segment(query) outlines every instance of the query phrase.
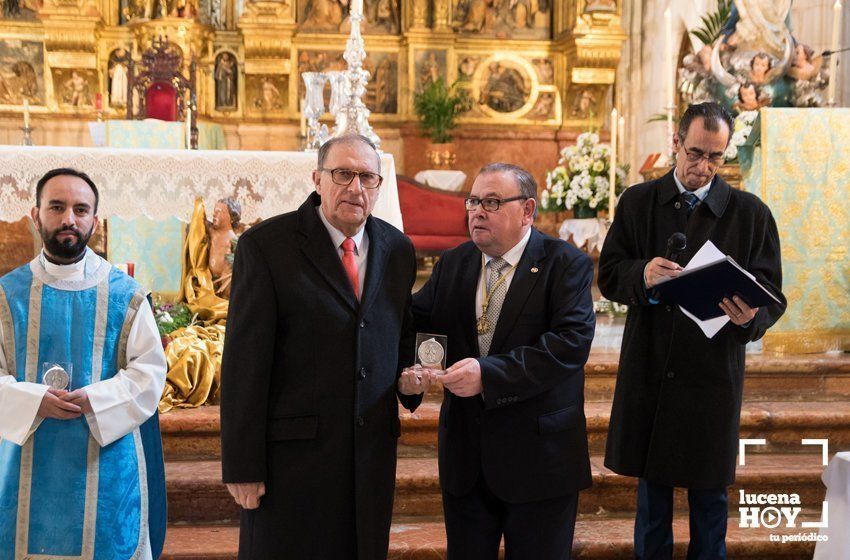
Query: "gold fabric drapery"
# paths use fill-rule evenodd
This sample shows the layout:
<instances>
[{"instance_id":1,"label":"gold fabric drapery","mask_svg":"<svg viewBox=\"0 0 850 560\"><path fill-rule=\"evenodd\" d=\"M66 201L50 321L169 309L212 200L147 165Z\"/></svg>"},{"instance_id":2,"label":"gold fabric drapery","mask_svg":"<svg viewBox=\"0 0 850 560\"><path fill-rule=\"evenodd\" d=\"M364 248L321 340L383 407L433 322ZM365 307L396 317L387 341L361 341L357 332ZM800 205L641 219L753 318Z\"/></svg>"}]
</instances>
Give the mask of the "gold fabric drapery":
<instances>
[{"instance_id":1,"label":"gold fabric drapery","mask_svg":"<svg viewBox=\"0 0 850 560\"><path fill-rule=\"evenodd\" d=\"M170 341L166 350L166 356L169 368L164 391L158 410L163 413L175 408L195 408L208 402L214 403L218 402L220 384L220 371L228 306L229 301L216 295L214 282L209 267L209 239L206 228L206 215L204 201L197 198L184 246L182 279L179 300L185 302L192 313L196 314L199 322L188 327L176 330L169 335Z\"/></svg>"}]
</instances>

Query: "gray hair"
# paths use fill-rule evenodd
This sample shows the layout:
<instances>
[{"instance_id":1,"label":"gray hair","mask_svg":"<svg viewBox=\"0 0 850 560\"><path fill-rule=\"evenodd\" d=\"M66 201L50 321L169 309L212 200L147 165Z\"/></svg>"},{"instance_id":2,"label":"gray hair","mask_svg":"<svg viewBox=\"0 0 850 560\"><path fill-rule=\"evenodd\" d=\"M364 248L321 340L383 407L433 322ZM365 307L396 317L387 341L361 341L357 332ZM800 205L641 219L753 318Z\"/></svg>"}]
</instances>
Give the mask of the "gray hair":
<instances>
[{"instance_id":1,"label":"gray hair","mask_svg":"<svg viewBox=\"0 0 850 560\"><path fill-rule=\"evenodd\" d=\"M537 184L530 172L523 168L513 164L501 162L495 162L486 165L480 169L479 175L504 172L512 174L519 188L520 194L525 197L537 201ZM536 206L534 216L536 219L538 212Z\"/></svg>"},{"instance_id":2,"label":"gray hair","mask_svg":"<svg viewBox=\"0 0 850 560\"><path fill-rule=\"evenodd\" d=\"M377 148L373 142L364 135L351 133L338 137L332 138L328 140L319 148L318 152L317 169L320 170L324 169L324 163L332 148L336 145L348 145L356 142L360 142L370 147L375 152L378 165L378 172L380 173L381 162L380 157L377 153Z\"/></svg>"}]
</instances>

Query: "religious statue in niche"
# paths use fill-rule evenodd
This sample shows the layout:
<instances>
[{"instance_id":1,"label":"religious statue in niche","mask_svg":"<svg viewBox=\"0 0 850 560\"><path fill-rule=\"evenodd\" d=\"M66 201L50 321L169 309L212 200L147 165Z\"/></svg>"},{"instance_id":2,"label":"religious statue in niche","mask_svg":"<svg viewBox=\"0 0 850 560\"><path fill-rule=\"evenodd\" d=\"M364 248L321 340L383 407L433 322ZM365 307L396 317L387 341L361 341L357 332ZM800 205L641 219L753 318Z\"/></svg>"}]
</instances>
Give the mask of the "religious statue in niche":
<instances>
[{"instance_id":1,"label":"religious statue in niche","mask_svg":"<svg viewBox=\"0 0 850 560\"><path fill-rule=\"evenodd\" d=\"M528 118L543 119L547 119L551 117L555 101L555 94L551 92L545 92L540 94L537 101L532 109L527 116Z\"/></svg>"},{"instance_id":2,"label":"religious statue in niche","mask_svg":"<svg viewBox=\"0 0 850 560\"><path fill-rule=\"evenodd\" d=\"M127 100L128 78L128 72L129 52L124 48L118 48L110 54L108 65L109 93L109 106L116 108L121 108L126 107Z\"/></svg>"},{"instance_id":3,"label":"religious statue in niche","mask_svg":"<svg viewBox=\"0 0 850 560\"><path fill-rule=\"evenodd\" d=\"M236 58L232 53L224 52L217 56L214 73L215 89L215 102L216 110L223 111L232 111L237 109L237 92L238 64Z\"/></svg>"},{"instance_id":4,"label":"religious statue in niche","mask_svg":"<svg viewBox=\"0 0 850 560\"><path fill-rule=\"evenodd\" d=\"M551 59L546 58L544 59L535 59L531 61L536 70L538 75L538 79L541 84L550 84L554 83L554 67Z\"/></svg>"},{"instance_id":5,"label":"religious statue in niche","mask_svg":"<svg viewBox=\"0 0 850 560\"><path fill-rule=\"evenodd\" d=\"M515 38L535 38L544 39L549 37L550 31L551 0L455 0L453 27L461 33L488 36L504 39Z\"/></svg>"},{"instance_id":6,"label":"religious statue in niche","mask_svg":"<svg viewBox=\"0 0 850 560\"><path fill-rule=\"evenodd\" d=\"M680 74L684 102L718 101L740 112L743 107L760 107L767 103L773 106L819 106L823 104L823 90L828 86L828 78L822 68L822 57L815 57L811 48L796 41L790 30L790 12L792 0L734 0L727 12L718 7L715 14L708 14L702 20L725 17L725 23L719 30L703 25L691 32L705 44L700 50L686 56Z\"/></svg>"},{"instance_id":7,"label":"religious statue in niche","mask_svg":"<svg viewBox=\"0 0 850 560\"><path fill-rule=\"evenodd\" d=\"M169 15L172 17L191 19L196 17L198 12L195 6L193 5L192 0L176 0L172 9Z\"/></svg>"},{"instance_id":8,"label":"religious statue in niche","mask_svg":"<svg viewBox=\"0 0 850 560\"><path fill-rule=\"evenodd\" d=\"M238 235L242 231L241 216L241 204L234 198L229 197L217 201L214 208L212 221L208 223L209 245L209 266L215 288L216 295L225 299L229 299L232 276L232 270Z\"/></svg>"},{"instance_id":9,"label":"religious statue in niche","mask_svg":"<svg viewBox=\"0 0 850 560\"><path fill-rule=\"evenodd\" d=\"M465 56L458 62L458 68L459 78L463 80L468 80L472 78L481 60L480 57L474 56Z\"/></svg>"},{"instance_id":10,"label":"religious statue in niche","mask_svg":"<svg viewBox=\"0 0 850 560\"><path fill-rule=\"evenodd\" d=\"M479 104L486 105L495 111L502 113L508 113L516 111L522 107L528 99L530 92L530 86L522 73L516 68L503 62L493 62L489 65L488 70L482 78L484 85L480 90Z\"/></svg>"}]
</instances>

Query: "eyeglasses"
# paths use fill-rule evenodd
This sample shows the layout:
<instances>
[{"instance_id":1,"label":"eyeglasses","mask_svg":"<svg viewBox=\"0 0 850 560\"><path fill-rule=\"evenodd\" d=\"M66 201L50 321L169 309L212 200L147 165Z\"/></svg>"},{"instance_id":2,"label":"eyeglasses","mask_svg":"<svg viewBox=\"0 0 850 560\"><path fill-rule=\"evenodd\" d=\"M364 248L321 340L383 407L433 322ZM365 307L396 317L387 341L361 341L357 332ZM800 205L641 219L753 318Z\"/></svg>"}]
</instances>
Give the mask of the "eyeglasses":
<instances>
[{"instance_id":1,"label":"eyeglasses","mask_svg":"<svg viewBox=\"0 0 850 560\"><path fill-rule=\"evenodd\" d=\"M320 169L320 171L326 171L331 173L332 180L336 185L347 186L351 184L355 177L359 177L359 181L361 186L366 189L375 189L379 187L383 181L383 177L377 173L369 172L359 172L343 168L338 168L334 169Z\"/></svg>"},{"instance_id":2,"label":"eyeglasses","mask_svg":"<svg viewBox=\"0 0 850 560\"><path fill-rule=\"evenodd\" d=\"M697 151L690 150L686 148L685 150L687 161L693 163L698 162L703 159L707 160L710 165L717 166L723 163L725 158L724 154L707 154Z\"/></svg>"},{"instance_id":3,"label":"eyeglasses","mask_svg":"<svg viewBox=\"0 0 850 560\"><path fill-rule=\"evenodd\" d=\"M465 199L465 206L467 211L474 211L480 204L486 212L495 212L499 210L501 204L512 201L521 200L526 200L530 197L524 196L517 196L503 199L493 198L485 198L481 199L476 197L469 197Z\"/></svg>"}]
</instances>

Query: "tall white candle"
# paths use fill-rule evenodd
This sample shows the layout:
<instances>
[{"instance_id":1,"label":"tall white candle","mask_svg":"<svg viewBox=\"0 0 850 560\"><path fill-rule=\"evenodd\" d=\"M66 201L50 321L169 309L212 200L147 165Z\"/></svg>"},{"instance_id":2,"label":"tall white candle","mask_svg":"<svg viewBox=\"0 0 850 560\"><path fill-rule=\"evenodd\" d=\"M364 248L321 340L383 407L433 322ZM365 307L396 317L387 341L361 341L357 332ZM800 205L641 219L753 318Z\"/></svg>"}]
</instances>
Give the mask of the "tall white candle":
<instances>
[{"instance_id":1,"label":"tall white candle","mask_svg":"<svg viewBox=\"0 0 850 560\"><path fill-rule=\"evenodd\" d=\"M622 115L619 117L618 128L618 144L620 147L620 151L618 155L618 159L624 160L626 155L625 138L625 119Z\"/></svg>"},{"instance_id":2,"label":"tall white candle","mask_svg":"<svg viewBox=\"0 0 850 560\"><path fill-rule=\"evenodd\" d=\"M669 7L664 11L665 27L665 73L664 80L666 84L667 138L670 153L672 153L673 125L673 120L675 80L675 63L673 51L672 15Z\"/></svg>"},{"instance_id":3,"label":"tall white candle","mask_svg":"<svg viewBox=\"0 0 850 560\"><path fill-rule=\"evenodd\" d=\"M838 80L837 71L838 55L834 52L839 49L840 41L841 20L842 12L842 5L840 0L836 0L833 7L834 11L831 49L832 53L830 57L830 69L828 95L828 101L830 106L834 106L835 102L835 98L836 88Z\"/></svg>"},{"instance_id":4,"label":"tall white candle","mask_svg":"<svg viewBox=\"0 0 850 560\"><path fill-rule=\"evenodd\" d=\"M363 0L351 0L351 16L355 15L355 14L359 15L363 15Z\"/></svg>"},{"instance_id":5,"label":"tall white candle","mask_svg":"<svg viewBox=\"0 0 850 560\"><path fill-rule=\"evenodd\" d=\"M307 134L307 130L305 110L305 99L302 98L299 103L300 113L300 135L306 138Z\"/></svg>"},{"instance_id":6,"label":"tall white candle","mask_svg":"<svg viewBox=\"0 0 850 560\"><path fill-rule=\"evenodd\" d=\"M609 219L613 222L616 202L616 195L615 191L616 181L616 177L618 130L619 121L618 116L618 110L614 108L611 114L611 135L610 158L609 181Z\"/></svg>"},{"instance_id":7,"label":"tall white candle","mask_svg":"<svg viewBox=\"0 0 850 560\"><path fill-rule=\"evenodd\" d=\"M28 99L25 98L23 102L24 112L23 110L24 128L30 128L30 120L29 103Z\"/></svg>"},{"instance_id":8,"label":"tall white candle","mask_svg":"<svg viewBox=\"0 0 850 560\"><path fill-rule=\"evenodd\" d=\"M186 112L186 149L191 149L191 125L192 111L190 107L187 107Z\"/></svg>"}]
</instances>

